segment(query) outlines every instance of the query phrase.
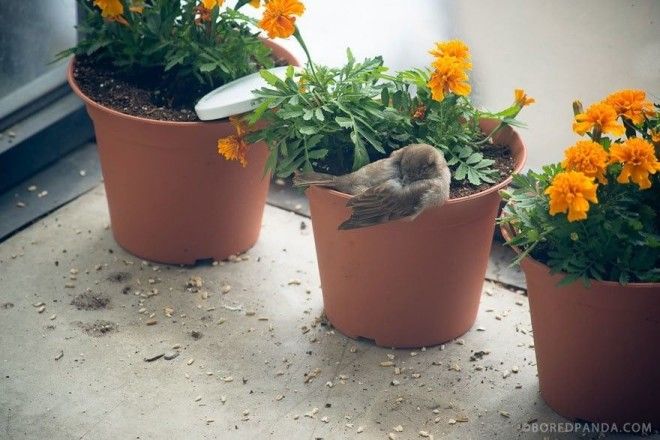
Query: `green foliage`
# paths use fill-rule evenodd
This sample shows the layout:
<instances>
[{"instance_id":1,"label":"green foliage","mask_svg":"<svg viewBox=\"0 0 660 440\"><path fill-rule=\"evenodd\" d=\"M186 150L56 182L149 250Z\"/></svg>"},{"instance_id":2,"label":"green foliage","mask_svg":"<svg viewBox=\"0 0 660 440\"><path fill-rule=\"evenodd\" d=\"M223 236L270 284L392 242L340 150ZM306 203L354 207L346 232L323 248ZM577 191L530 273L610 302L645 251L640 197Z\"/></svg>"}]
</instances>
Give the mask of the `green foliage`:
<instances>
[{"instance_id":1,"label":"green foliage","mask_svg":"<svg viewBox=\"0 0 660 440\"><path fill-rule=\"evenodd\" d=\"M317 66L314 72L308 68L296 76L292 67L283 81L265 72L261 72L271 87L261 89L257 93L262 99L261 104L249 118L251 124L262 118L269 122L265 128L248 136L249 141L265 140L272 150L267 165L280 176L288 176L296 170L310 170L314 168L337 174L345 173L359 168L370 162L388 156L395 144L389 141L389 120L396 119L396 114L377 100L383 88L378 82L385 69L381 58L368 59L361 63L357 62L349 51L347 64L341 68L332 68Z\"/></svg>"},{"instance_id":2,"label":"green foliage","mask_svg":"<svg viewBox=\"0 0 660 440\"><path fill-rule=\"evenodd\" d=\"M270 86L256 92L261 99L260 106L247 118L251 124L261 119L267 120L266 127L247 136L249 141L265 140L271 149L267 167L281 177L289 176L296 170L315 170L339 175L354 171L369 163L389 156L392 151L412 143L429 143L443 152L453 172L453 179L459 181L467 179L473 185L494 182L499 173L492 167L494 161L486 158L480 150L487 140L478 127L478 121L482 114L473 107L467 98L450 94L441 102L433 100L427 85L429 72L421 70L405 71L393 76L389 76L380 56L357 63L349 49L346 63L341 69L308 64L308 68L297 74L292 68L284 81L263 73Z\"/></svg>"},{"instance_id":3,"label":"green foliage","mask_svg":"<svg viewBox=\"0 0 660 440\"><path fill-rule=\"evenodd\" d=\"M175 101L193 103L207 92L230 81L273 65L270 49L247 26L252 20L234 9L214 7L206 19L202 19L196 1L183 2L176 0L145 1L142 12L134 12L129 9L134 2L121 0L124 11L119 21L103 18L99 9L89 0L78 0L86 12L84 20L78 27L84 36L77 46L58 54L60 58L73 54L91 58L93 62L110 66L119 73L133 78L153 78L169 87L168 94L173 95ZM195 96L184 96L190 90L196 90Z\"/></svg>"}]
</instances>

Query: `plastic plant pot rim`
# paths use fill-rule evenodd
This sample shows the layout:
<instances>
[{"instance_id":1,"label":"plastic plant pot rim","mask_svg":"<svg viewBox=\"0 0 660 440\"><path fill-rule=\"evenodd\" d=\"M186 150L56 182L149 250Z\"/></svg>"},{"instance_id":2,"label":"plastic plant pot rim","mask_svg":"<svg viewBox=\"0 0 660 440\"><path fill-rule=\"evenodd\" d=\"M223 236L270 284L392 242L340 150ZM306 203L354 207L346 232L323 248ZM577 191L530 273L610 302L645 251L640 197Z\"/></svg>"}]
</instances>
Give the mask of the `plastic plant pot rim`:
<instances>
[{"instance_id":1,"label":"plastic plant pot rim","mask_svg":"<svg viewBox=\"0 0 660 440\"><path fill-rule=\"evenodd\" d=\"M188 122L177 121L157 120L126 114L102 105L89 97L81 91L73 75L73 71L76 60L74 56L70 61L67 70L67 78L70 86L76 95L80 97L86 104L96 109L113 115L117 117L149 125L162 126L180 126L193 127L217 123L228 123L229 119L225 118L221 119L204 121L186 121ZM265 44L271 48L281 52L287 59L293 61L293 66L298 66L299 62L287 49L270 40L263 40Z\"/></svg>"},{"instance_id":2,"label":"plastic plant pot rim","mask_svg":"<svg viewBox=\"0 0 660 440\"><path fill-rule=\"evenodd\" d=\"M457 198L447 200L444 205L454 205L473 200L483 197L501 189L511 183L514 174L519 173L525 165L527 157L527 149L524 147L520 153L520 160L511 174L506 179L491 187L477 193ZM354 196L331 189L326 189L331 193L344 199L348 200Z\"/></svg>"},{"instance_id":3,"label":"plastic plant pot rim","mask_svg":"<svg viewBox=\"0 0 660 440\"><path fill-rule=\"evenodd\" d=\"M625 287L645 289L654 288L660 288L660 283L643 282L645 283L629 283L625 285ZM500 228L503 238L508 242L515 234L510 225L501 223ZM534 266L538 269L542 269L549 272L551 268L528 255L524 258L528 263ZM624 286L615 281L602 281L591 279L591 283L596 283L607 287ZM511 248L518 254L522 253L521 249L516 246L507 245ZM565 276L566 274L562 272L559 272L555 274Z\"/></svg>"}]
</instances>

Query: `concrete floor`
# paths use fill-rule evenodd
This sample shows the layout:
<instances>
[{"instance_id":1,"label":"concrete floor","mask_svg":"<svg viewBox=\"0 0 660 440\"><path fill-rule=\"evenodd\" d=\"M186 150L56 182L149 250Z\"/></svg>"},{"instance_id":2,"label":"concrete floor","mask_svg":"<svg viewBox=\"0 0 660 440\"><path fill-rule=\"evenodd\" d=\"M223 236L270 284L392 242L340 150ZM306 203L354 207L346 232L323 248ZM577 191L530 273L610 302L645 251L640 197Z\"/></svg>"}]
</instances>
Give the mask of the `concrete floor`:
<instances>
[{"instance_id":1,"label":"concrete floor","mask_svg":"<svg viewBox=\"0 0 660 440\"><path fill-rule=\"evenodd\" d=\"M529 421L556 422L565 420L551 411L539 398L527 300L522 291L510 291L498 283L486 282L479 316L474 328L458 340L423 350L391 350L346 338L322 322L322 302L309 219L274 207L267 207L260 242L239 261L192 268L154 265L139 260L120 249L111 236L102 185L0 245L0 438L7 439L354 439L420 439L425 432L436 438L556 438L522 432L519 426ZM192 277L200 277L202 288L185 287ZM490 353L472 362L469 356L482 349ZM165 353L178 356L173 359L144 360ZM97 309L79 311L73 303ZM379 364L392 360L397 369Z\"/></svg>"}]
</instances>

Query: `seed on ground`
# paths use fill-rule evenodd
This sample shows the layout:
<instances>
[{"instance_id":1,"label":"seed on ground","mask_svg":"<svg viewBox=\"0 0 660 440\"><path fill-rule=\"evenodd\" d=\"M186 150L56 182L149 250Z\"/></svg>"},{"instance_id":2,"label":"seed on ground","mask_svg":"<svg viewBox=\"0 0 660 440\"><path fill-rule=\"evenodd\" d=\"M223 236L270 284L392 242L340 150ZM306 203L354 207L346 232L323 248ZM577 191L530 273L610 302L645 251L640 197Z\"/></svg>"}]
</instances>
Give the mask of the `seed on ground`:
<instances>
[{"instance_id":1,"label":"seed on ground","mask_svg":"<svg viewBox=\"0 0 660 440\"><path fill-rule=\"evenodd\" d=\"M58 361L59 360L63 357L64 354L63 351L59 351L54 358L54 360Z\"/></svg>"},{"instance_id":2,"label":"seed on ground","mask_svg":"<svg viewBox=\"0 0 660 440\"><path fill-rule=\"evenodd\" d=\"M397 432L403 432L403 427L402 425L398 425L394 427L393 430Z\"/></svg>"},{"instance_id":3,"label":"seed on ground","mask_svg":"<svg viewBox=\"0 0 660 440\"><path fill-rule=\"evenodd\" d=\"M148 326L152 326L157 324L159 322L155 319L151 319L145 322L147 323L144 323Z\"/></svg>"},{"instance_id":4,"label":"seed on ground","mask_svg":"<svg viewBox=\"0 0 660 440\"><path fill-rule=\"evenodd\" d=\"M356 431L358 434L364 432L364 428L365 429L363 426L359 426Z\"/></svg>"},{"instance_id":5,"label":"seed on ground","mask_svg":"<svg viewBox=\"0 0 660 440\"><path fill-rule=\"evenodd\" d=\"M189 365L193 364L194 360L194 358L190 358L187 362L187 365Z\"/></svg>"}]
</instances>

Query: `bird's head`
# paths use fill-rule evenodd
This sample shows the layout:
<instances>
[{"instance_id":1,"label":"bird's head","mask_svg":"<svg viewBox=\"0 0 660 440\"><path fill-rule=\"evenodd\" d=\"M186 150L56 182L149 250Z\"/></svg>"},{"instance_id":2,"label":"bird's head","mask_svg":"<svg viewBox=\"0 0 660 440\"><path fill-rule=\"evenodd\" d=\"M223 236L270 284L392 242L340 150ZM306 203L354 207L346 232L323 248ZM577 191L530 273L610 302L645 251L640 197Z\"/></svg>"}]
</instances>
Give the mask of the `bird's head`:
<instances>
[{"instance_id":1,"label":"bird's head","mask_svg":"<svg viewBox=\"0 0 660 440\"><path fill-rule=\"evenodd\" d=\"M437 149L427 144L412 144L395 151L392 155L400 164L401 176L404 183L410 183L418 180L431 179L439 176L442 170L447 167L443 154Z\"/></svg>"}]
</instances>

